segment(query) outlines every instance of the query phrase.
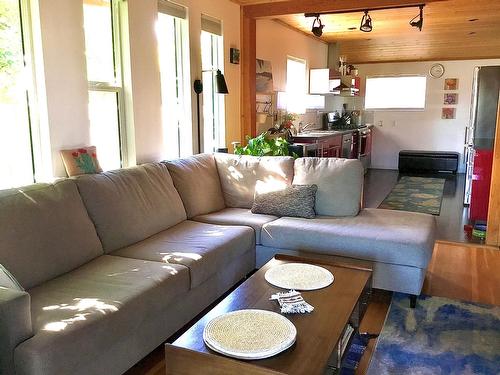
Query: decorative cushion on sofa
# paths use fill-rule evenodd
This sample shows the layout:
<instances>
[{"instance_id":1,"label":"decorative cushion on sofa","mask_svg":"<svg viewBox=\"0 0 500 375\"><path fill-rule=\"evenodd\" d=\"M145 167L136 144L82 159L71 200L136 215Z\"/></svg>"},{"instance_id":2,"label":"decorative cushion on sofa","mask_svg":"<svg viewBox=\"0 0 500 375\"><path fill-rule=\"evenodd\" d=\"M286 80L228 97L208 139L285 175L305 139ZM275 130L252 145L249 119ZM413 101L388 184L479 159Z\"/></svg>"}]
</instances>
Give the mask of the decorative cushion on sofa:
<instances>
[{"instance_id":1,"label":"decorative cushion on sofa","mask_svg":"<svg viewBox=\"0 0 500 375\"><path fill-rule=\"evenodd\" d=\"M103 254L102 246L97 235L95 228L89 217L78 191L74 181L67 179L51 184L37 184L9 190L0 191L0 261L16 278L24 288L28 289L76 268Z\"/></svg>"},{"instance_id":2,"label":"decorative cushion on sofa","mask_svg":"<svg viewBox=\"0 0 500 375\"><path fill-rule=\"evenodd\" d=\"M174 186L166 165L162 163L150 163L140 166L101 173L94 175L85 175L74 177L81 195L91 218L94 223L106 253L140 241L172 226L186 219L185 209L178 193Z\"/></svg>"},{"instance_id":3,"label":"decorative cushion on sofa","mask_svg":"<svg viewBox=\"0 0 500 375\"><path fill-rule=\"evenodd\" d=\"M98 161L95 146L88 146L90 147L76 148L78 149L61 150L60 153L68 176L74 176L84 174L93 174L102 172L102 169Z\"/></svg>"},{"instance_id":4,"label":"decorative cushion on sofa","mask_svg":"<svg viewBox=\"0 0 500 375\"><path fill-rule=\"evenodd\" d=\"M217 153L215 158L225 201L227 207L251 208L253 204L256 184L259 181L269 189L266 190L276 190L292 184L294 159L291 157L281 157L275 156L265 157L245 156Z\"/></svg>"},{"instance_id":5,"label":"decorative cushion on sofa","mask_svg":"<svg viewBox=\"0 0 500 375\"><path fill-rule=\"evenodd\" d=\"M169 171L175 186L181 197L185 207L188 219L196 216L218 211L225 208L224 198L222 192L221 185L215 162L214 156L210 154L200 154L185 158L166 162Z\"/></svg>"},{"instance_id":6,"label":"decorative cushion on sofa","mask_svg":"<svg viewBox=\"0 0 500 375\"><path fill-rule=\"evenodd\" d=\"M295 173L293 184L316 184L318 188L315 207L316 214L335 217L352 216L357 215L360 209L364 174L364 170L360 161L352 159L324 158L300 158L295 161L294 169Z\"/></svg>"},{"instance_id":7,"label":"decorative cushion on sofa","mask_svg":"<svg viewBox=\"0 0 500 375\"><path fill-rule=\"evenodd\" d=\"M2 287L16 290L20 291L24 291L24 289L19 283L15 277L4 267L0 264L0 287Z\"/></svg>"},{"instance_id":8,"label":"decorative cushion on sofa","mask_svg":"<svg viewBox=\"0 0 500 375\"><path fill-rule=\"evenodd\" d=\"M317 189L317 185L293 185L288 186L284 189L265 193L256 192L254 203L251 210L252 213L259 214L274 215L280 217L284 216L293 217L312 218L316 217L314 208Z\"/></svg>"}]
</instances>

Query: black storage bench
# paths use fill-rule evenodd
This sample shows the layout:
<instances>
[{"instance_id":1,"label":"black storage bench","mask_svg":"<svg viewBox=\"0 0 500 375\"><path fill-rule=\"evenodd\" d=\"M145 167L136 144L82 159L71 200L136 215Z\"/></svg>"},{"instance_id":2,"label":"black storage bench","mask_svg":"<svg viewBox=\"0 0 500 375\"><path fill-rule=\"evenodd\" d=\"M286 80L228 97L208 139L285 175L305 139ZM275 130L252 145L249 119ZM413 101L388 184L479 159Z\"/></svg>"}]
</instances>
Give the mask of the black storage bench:
<instances>
[{"instance_id":1,"label":"black storage bench","mask_svg":"<svg viewBox=\"0 0 500 375\"><path fill-rule=\"evenodd\" d=\"M399 161L398 166L399 172L440 172L444 171L456 173L458 168L459 154L458 152L435 151L425 151L403 150L399 152Z\"/></svg>"}]
</instances>

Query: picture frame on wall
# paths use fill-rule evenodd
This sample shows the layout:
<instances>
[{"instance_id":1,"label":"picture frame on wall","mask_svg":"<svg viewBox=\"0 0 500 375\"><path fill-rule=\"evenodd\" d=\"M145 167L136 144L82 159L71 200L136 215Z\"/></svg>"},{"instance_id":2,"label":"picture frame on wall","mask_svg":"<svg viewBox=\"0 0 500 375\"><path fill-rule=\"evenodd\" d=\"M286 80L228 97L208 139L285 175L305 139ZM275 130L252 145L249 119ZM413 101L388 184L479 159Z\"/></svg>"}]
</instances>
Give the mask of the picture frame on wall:
<instances>
[{"instance_id":1,"label":"picture frame on wall","mask_svg":"<svg viewBox=\"0 0 500 375\"><path fill-rule=\"evenodd\" d=\"M446 78L444 82L444 90L458 90L458 78Z\"/></svg>"},{"instance_id":2,"label":"picture frame on wall","mask_svg":"<svg viewBox=\"0 0 500 375\"><path fill-rule=\"evenodd\" d=\"M235 64L239 64L240 62L240 50L236 48L230 48L230 63Z\"/></svg>"},{"instance_id":3,"label":"picture frame on wall","mask_svg":"<svg viewBox=\"0 0 500 375\"><path fill-rule=\"evenodd\" d=\"M264 60L260 59L256 59L256 93L264 94L268 94L273 92L273 81L272 66L271 61Z\"/></svg>"},{"instance_id":4,"label":"picture frame on wall","mask_svg":"<svg viewBox=\"0 0 500 375\"><path fill-rule=\"evenodd\" d=\"M442 119L455 119L456 117L456 108L442 108Z\"/></svg>"},{"instance_id":5,"label":"picture frame on wall","mask_svg":"<svg viewBox=\"0 0 500 375\"><path fill-rule=\"evenodd\" d=\"M446 105L454 105L458 104L458 93L445 93L444 96L443 104Z\"/></svg>"}]
</instances>

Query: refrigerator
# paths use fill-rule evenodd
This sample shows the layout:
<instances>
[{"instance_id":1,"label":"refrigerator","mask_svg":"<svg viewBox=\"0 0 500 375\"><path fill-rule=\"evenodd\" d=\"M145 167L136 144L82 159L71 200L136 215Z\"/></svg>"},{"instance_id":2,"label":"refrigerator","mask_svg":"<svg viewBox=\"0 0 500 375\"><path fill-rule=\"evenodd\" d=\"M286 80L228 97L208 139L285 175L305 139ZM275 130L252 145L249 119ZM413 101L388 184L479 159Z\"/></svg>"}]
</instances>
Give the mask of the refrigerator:
<instances>
[{"instance_id":1,"label":"refrigerator","mask_svg":"<svg viewBox=\"0 0 500 375\"><path fill-rule=\"evenodd\" d=\"M469 221L487 220L490 186L496 125L500 86L500 66L483 66L475 68L474 74L470 120L466 129L464 158L466 170L464 205L469 205Z\"/></svg>"}]
</instances>

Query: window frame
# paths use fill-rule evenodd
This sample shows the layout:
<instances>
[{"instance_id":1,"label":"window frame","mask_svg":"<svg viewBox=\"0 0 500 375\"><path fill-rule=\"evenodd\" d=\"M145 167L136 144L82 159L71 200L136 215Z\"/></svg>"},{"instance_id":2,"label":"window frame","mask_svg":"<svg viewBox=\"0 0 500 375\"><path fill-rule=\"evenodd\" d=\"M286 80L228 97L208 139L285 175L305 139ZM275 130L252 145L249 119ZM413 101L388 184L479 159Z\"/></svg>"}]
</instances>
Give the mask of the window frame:
<instances>
[{"instance_id":1,"label":"window frame","mask_svg":"<svg viewBox=\"0 0 500 375\"><path fill-rule=\"evenodd\" d=\"M217 69L224 73L224 39L223 35L222 22L202 13L202 24L204 18L209 23L217 21L220 27L220 34L215 33L214 30L201 29L200 38L200 49L203 50L203 33L210 34L210 40L211 56L210 67L203 66L203 52L201 52L202 83L207 75L211 75L212 85L213 90L209 93L204 87L203 99L209 94L211 95L212 106L211 110L213 119L211 124L212 128L211 132L213 135L213 150L206 150L206 127L207 123L204 115L205 105L205 99L202 107L203 116L202 129L201 134L203 142L200 142L201 146L200 152L214 152L221 147L225 147L226 141L226 126L225 99L224 95L217 93L216 88L216 75Z\"/></svg>"},{"instance_id":2,"label":"window frame","mask_svg":"<svg viewBox=\"0 0 500 375\"><path fill-rule=\"evenodd\" d=\"M308 60L289 55L287 55L286 60L286 89L285 91L287 96L286 111L291 113L304 114L306 113L307 107L305 102L307 93L308 85L307 77L308 67ZM293 102L289 99L294 95L290 95L288 84L288 78L289 68L288 70L289 61L294 61L292 62L303 64L304 68L303 87L303 93L297 93L297 95L302 95L304 96L303 100L298 101L303 104L303 107L290 107L290 104Z\"/></svg>"},{"instance_id":3,"label":"window frame","mask_svg":"<svg viewBox=\"0 0 500 375\"><path fill-rule=\"evenodd\" d=\"M178 155L175 157L185 157L193 154L193 141L192 143L193 132L191 96L189 36L189 23L187 15L187 8L178 15L170 13L168 8L163 12L161 6L164 1L158 0L158 6L157 15L162 14L173 18L174 33L175 63L176 97L177 102L176 105L181 109L184 114L183 118L177 117L177 145ZM162 86L162 66L159 58L160 83ZM165 126L165 120L163 110L163 102L164 98L162 98L162 125ZM158 49L158 54L160 51L160 39L157 37ZM179 4L167 4L176 7L181 7ZM163 92L163 87L160 91Z\"/></svg>"},{"instance_id":4,"label":"window frame","mask_svg":"<svg viewBox=\"0 0 500 375\"><path fill-rule=\"evenodd\" d=\"M120 163L120 167L127 167L129 158L128 145L128 139L126 119L125 100L125 93L123 85L123 69L121 41L122 27L120 12L122 0L110 0L111 20L112 41L113 51L114 77L114 81L98 81L88 80L88 91L96 91L114 93L117 95L117 107L118 129L119 141Z\"/></svg>"},{"instance_id":5,"label":"window frame","mask_svg":"<svg viewBox=\"0 0 500 375\"><path fill-rule=\"evenodd\" d=\"M365 101L364 106L366 111L383 112L383 111L390 112L421 112L426 110L427 102L427 90L428 86L427 83L427 76L424 74L394 74L390 75L384 74L386 75L369 75L365 77L365 93L364 97ZM424 99L423 107L367 107L366 102L368 82L369 79L384 78L414 78L417 77L424 78L425 81Z\"/></svg>"}]
</instances>

